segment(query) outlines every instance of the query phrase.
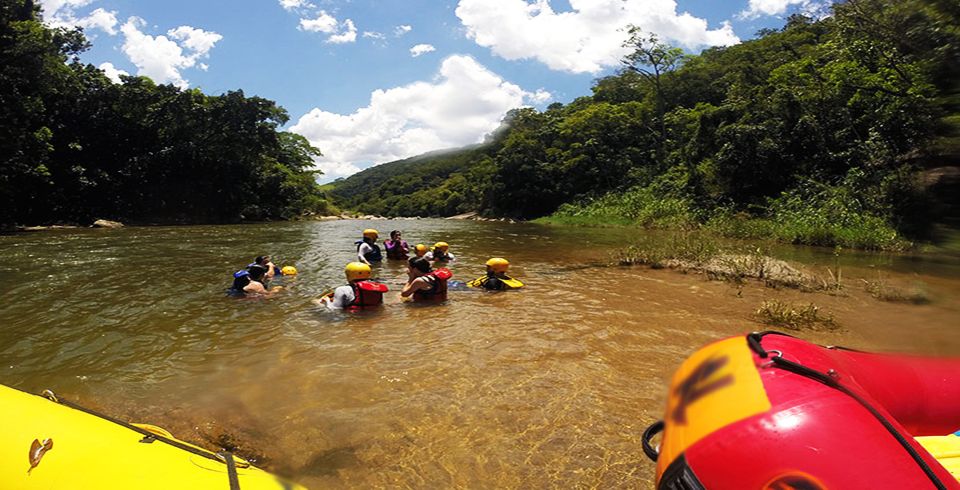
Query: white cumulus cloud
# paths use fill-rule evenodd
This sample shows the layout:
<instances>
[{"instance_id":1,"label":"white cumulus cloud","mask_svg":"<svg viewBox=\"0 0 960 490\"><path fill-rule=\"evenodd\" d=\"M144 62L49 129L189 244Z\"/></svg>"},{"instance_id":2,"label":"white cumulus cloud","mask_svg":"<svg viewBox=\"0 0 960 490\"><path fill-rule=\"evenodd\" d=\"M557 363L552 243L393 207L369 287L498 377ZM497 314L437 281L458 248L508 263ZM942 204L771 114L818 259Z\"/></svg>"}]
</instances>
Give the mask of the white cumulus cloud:
<instances>
[{"instance_id":1,"label":"white cumulus cloud","mask_svg":"<svg viewBox=\"0 0 960 490\"><path fill-rule=\"evenodd\" d=\"M279 0L280 5L286 10L290 11L294 10L311 8L315 6L306 0Z\"/></svg>"},{"instance_id":2,"label":"white cumulus cloud","mask_svg":"<svg viewBox=\"0 0 960 490\"><path fill-rule=\"evenodd\" d=\"M138 69L138 75L145 75L160 83L170 83L184 89L190 85L182 76L181 70L194 67L200 59L208 56L209 52L222 37L220 34L188 26L181 26L170 30L164 35L152 36L141 31L146 24L144 20L138 17L130 17L120 29L124 36L122 51Z\"/></svg>"},{"instance_id":3,"label":"white cumulus cloud","mask_svg":"<svg viewBox=\"0 0 960 490\"><path fill-rule=\"evenodd\" d=\"M351 18L341 22L325 11L321 10L317 15L317 17L312 19L300 18L299 29L306 31L330 34L327 38L325 42L335 44L351 43L355 41L357 36L357 29Z\"/></svg>"},{"instance_id":4,"label":"white cumulus cloud","mask_svg":"<svg viewBox=\"0 0 960 490\"><path fill-rule=\"evenodd\" d=\"M301 117L290 130L304 136L325 154L316 162L328 177L343 177L359 171L360 165L387 162L420 154L432 150L476 143L498 126L506 111L522 106L528 101L537 103L550 99L550 94L542 90L531 93L503 79L468 56L454 55L441 62L440 71L432 81L421 81L372 93L368 105L348 114L339 114L316 108Z\"/></svg>"},{"instance_id":5,"label":"white cumulus cloud","mask_svg":"<svg viewBox=\"0 0 960 490\"><path fill-rule=\"evenodd\" d=\"M109 62L104 62L97 67L106 73L104 74L115 83L121 83L122 81L120 77L122 75L126 76L130 74L123 70L116 68L113 64Z\"/></svg>"},{"instance_id":6,"label":"white cumulus cloud","mask_svg":"<svg viewBox=\"0 0 960 490\"><path fill-rule=\"evenodd\" d=\"M412 26L408 25L400 25L395 28L394 33L395 36L398 37L402 36L412 31Z\"/></svg>"},{"instance_id":7,"label":"white cumulus cloud","mask_svg":"<svg viewBox=\"0 0 960 490\"><path fill-rule=\"evenodd\" d=\"M338 23L337 19L324 11L320 11L316 19L300 19L299 28L306 31L326 33L332 33L336 31Z\"/></svg>"},{"instance_id":8,"label":"white cumulus cloud","mask_svg":"<svg viewBox=\"0 0 960 490\"><path fill-rule=\"evenodd\" d=\"M80 27L86 30L97 28L110 35L115 35L118 22L115 11L108 11L102 8L98 8L85 15L78 14L77 10L90 4L94 0L40 0L40 4L43 10L44 21L51 27L62 27L69 28Z\"/></svg>"},{"instance_id":9,"label":"white cumulus cloud","mask_svg":"<svg viewBox=\"0 0 960 490\"><path fill-rule=\"evenodd\" d=\"M423 54L435 51L435 47L429 44L418 44L409 49L410 52L413 57L417 57Z\"/></svg>"},{"instance_id":10,"label":"white cumulus cloud","mask_svg":"<svg viewBox=\"0 0 960 490\"><path fill-rule=\"evenodd\" d=\"M747 8L739 14L739 17L745 19L753 19L762 16L779 16L785 14L787 10L795 6L803 13L809 15L816 17L823 17L830 1L804 0L749 0Z\"/></svg>"},{"instance_id":11,"label":"white cumulus cloud","mask_svg":"<svg viewBox=\"0 0 960 490\"><path fill-rule=\"evenodd\" d=\"M624 29L629 24L637 25L645 31L656 33L662 40L692 49L705 46L731 45L740 41L728 22L715 29L709 29L707 22L686 12L678 13L676 0L569 0L571 11L555 12L549 0L460 0L455 11L467 31L467 35L479 45L489 48L497 55L509 60L535 58L555 70L577 73L595 73L606 67L618 66L620 58L627 52L621 45L627 36Z\"/></svg>"},{"instance_id":12,"label":"white cumulus cloud","mask_svg":"<svg viewBox=\"0 0 960 490\"><path fill-rule=\"evenodd\" d=\"M351 43L356 41L357 34L357 30L352 20L347 18L343 23L343 30L338 34L333 35L328 38L326 42L334 44Z\"/></svg>"}]
</instances>

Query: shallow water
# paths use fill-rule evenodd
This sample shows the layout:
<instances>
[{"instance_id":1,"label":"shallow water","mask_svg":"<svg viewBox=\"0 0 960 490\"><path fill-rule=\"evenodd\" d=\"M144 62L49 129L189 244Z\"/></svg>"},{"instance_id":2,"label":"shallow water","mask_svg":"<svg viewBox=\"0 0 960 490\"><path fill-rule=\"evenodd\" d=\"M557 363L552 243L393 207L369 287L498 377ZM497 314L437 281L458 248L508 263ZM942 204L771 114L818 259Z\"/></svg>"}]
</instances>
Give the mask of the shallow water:
<instances>
[{"instance_id":1,"label":"shallow water","mask_svg":"<svg viewBox=\"0 0 960 490\"><path fill-rule=\"evenodd\" d=\"M271 470L286 473L312 488L428 487L432 488L651 487L653 468L640 451L640 436L645 426L661 416L668 377L684 357L711 339L764 328L751 316L764 298L816 304L835 317L841 329L799 333L811 341L869 349L960 356L960 262L954 257L897 256L778 246L774 252L822 273L841 267L846 287L841 295L731 285L673 271L610 267L611 253L638 238L635 230L570 228L486 222L423 220L417 221L336 221L233 226L129 228L117 230L65 230L0 236L4 323L0 331L0 382L35 394L47 387L68 398L123 418L163 425L179 437L207 445L232 444ZM353 258L353 239L369 225L385 233L399 227L411 243L447 240L459 260L451 266L457 279L466 281L483 274L482 262L492 255L510 258L512 274L529 285L524 290L499 293L453 290L447 303L425 307L401 303L392 291L382 311L348 314L327 312L312 301L328 288L342 284L342 267ZM296 265L301 275L280 280L287 290L267 301L226 297L231 273L262 253L271 253L279 265ZM896 286L923 289L932 302L921 306L880 302L862 291L861 280L878 277ZM376 274L396 292L402 285L405 269L399 263L384 263Z\"/></svg>"}]
</instances>

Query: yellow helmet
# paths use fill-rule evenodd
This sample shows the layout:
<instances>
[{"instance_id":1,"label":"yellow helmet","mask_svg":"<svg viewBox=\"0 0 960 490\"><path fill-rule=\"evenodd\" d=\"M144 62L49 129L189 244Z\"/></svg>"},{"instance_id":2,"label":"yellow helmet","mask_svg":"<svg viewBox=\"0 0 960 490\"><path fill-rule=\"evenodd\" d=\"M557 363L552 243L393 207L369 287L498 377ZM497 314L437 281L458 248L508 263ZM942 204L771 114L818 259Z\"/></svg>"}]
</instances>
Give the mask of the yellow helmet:
<instances>
[{"instance_id":1,"label":"yellow helmet","mask_svg":"<svg viewBox=\"0 0 960 490\"><path fill-rule=\"evenodd\" d=\"M446 251L449 249L449 245L445 242L437 242L434 246L434 248L444 250L442 251Z\"/></svg>"},{"instance_id":2,"label":"yellow helmet","mask_svg":"<svg viewBox=\"0 0 960 490\"><path fill-rule=\"evenodd\" d=\"M298 272L296 268L292 266L284 266L281 270L281 274L284 275L296 275Z\"/></svg>"},{"instance_id":3,"label":"yellow helmet","mask_svg":"<svg viewBox=\"0 0 960 490\"><path fill-rule=\"evenodd\" d=\"M378 231L375 229L365 229L362 234L366 238L377 239L379 235Z\"/></svg>"},{"instance_id":4,"label":"yellow helmet","mask_svg":"<svg viewBox=\"0 0 960 490\"><path fill-rule=\"evenodd\" d=\"M349 262L345 268L345 273L348 281L352 281L362 279L369 279L371 276L371 270L370 266L361 262Z\"/></svg>"},{"instance_id":5,"label":"yellow helmet","mask_svg":"<svg viewBox=\"0 0 960 490\"><path fill-rule=\"evenodd\" d=\"M425 255L428 250L427 246L423 244L417 244L415 247L415 252L417 256L421 257Z\"/></svg>"},{"instance_id":6,"label":"yellow helmet","mask_svg":"<svg viewBox=\"0 0 960 490\"><path fill-rule=\"evenodd\" d=\"M491 258L486 262L486 266L495 272L500 273L506 272L509 267L509 263L506 259L497 257L498 258Z\"/></svg>"}]
</instances>

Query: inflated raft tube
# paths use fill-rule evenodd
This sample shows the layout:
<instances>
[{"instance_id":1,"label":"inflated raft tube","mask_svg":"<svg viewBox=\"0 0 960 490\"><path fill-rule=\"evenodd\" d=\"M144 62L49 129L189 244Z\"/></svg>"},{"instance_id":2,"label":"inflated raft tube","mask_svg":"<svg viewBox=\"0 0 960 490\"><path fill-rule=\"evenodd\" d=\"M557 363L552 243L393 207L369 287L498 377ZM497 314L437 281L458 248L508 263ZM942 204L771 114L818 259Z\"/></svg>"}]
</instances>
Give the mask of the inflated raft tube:
<instances>
[{"instance_id":1,"label":"inflated raft tube","mask_svg":"<svg viewBox=\"0 0 960 490\"><path fill-rule=\"evenodd\" d=\"M960 484L945 466L955 465L960 451L960 437L951 434L960 429L960 360L875 354L834 347L822 347L773 331L720 340L703 348L684 361L672 379L664 421L653 423L643 434L643 448L648 457L657 462L656 487L661 490L830 489L960 489ZM659 450L651 446L651 438L663 431Z\"/></svg>"},{"instance_id":2,"label":"inflated raft tube","mask_svg":"<svg viewBox=\"0 0 960 490\"><path fill-rule=\"evenodd\" d=\"M226 451L214 453L178 440L161 428L144 424L128 424L91 411L57 398L51 391L45 391L43 396L32 395L0 385L0 420L4 421L0 436L0 488L33 489L243 489L304 489L258 468Z\"/></svg>"}]
</instances>

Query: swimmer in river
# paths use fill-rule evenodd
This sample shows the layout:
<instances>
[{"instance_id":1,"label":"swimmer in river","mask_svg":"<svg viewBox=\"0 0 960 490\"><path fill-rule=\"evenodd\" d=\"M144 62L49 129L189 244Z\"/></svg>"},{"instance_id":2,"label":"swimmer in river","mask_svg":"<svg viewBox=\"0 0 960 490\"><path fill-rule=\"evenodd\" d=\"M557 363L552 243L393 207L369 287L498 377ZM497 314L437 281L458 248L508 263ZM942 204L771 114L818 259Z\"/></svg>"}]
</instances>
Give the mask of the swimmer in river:
<instances>
[{"instance_id":1,"label":"swimmer in river","mask_svg":"<svg viewBox=\"0 0 960 490\"><path fill-rule=\"evenodd\" d=\"M369 265L374 262L378 263L382 261L382 253L380 247L376 243L377 239L379 235L377 230L373 229L364 229L362 240L355 242L357 246L357 257L358 261Z\"/></svg>"},{"instance_id":2,"label":"swimmer in river","mask_svg":"<svg viewBox=\"0 0 960 490\"><path fill-rule=\"evenodd\" d=\"M269 296L281 290L282 286L276 286L268 290L263 283L266 272L266 268L259 265L253 264L244 271L240 271L234 274L234 281L230 292L247 296Z\"/></svg>"},{"instance_id":3,"label":"swimmer in river","mask_svg":"<svg viewBox=\"0 0 960 490\"><path fill-rule=\"evenodd\" d=\"M424 257L428 252L428 248L426 245L422 244L417 244L414 249L416 257Z\"/></svg>"},{"instance_id":4,"label":"swimmer in river","mask_svg":"<svg viewBox=\"0 0 960 490\"><path fill-rule=\"evenodd\" d=\"M410 248L408 244L405 240L402 240L402 233L398 230L393 230L390 234L390 238L384 241L384 246L386 253L388 259L397 260L407 260Z\"/></svg>"},{"instance_id":5,"label":"swimmer in river","mask_svg":"<svg viewBox=\"0 0 960 490\"><path fill-rule=\"evenodd\" d=\"M248 268L257 265L262 267L266 270L264 277L266 281L270 281L273 277L278 275L282 276L281 270L272 261L269 255L257 256L254 262L248 265Z\"/></svg>"},{"instance_id":6,"label":"swimmer in river","mask_svg":"<svg viewBox=\"0 0 960 490\"><path fill-rule=\"evenodd\" d=\"M408 260L408 281L401 292L401 298L408 298L412 296L414 301L441 301L447 299L447 281L452 277L452 273L445 268L432 269L429 261L422 257L414 257Z\"/></svg>"},{"instance_id":7,"label":"swimmer in river","mask_svg":"<svg viewBox=\"0 0 960 490\"><path fill-rule=\"evenodd\" d=\"M372 272L370 266L361 262L350 262L344 269L348 284L337 288L330 294L326 295L319 300L329 308L333 309L360 310L378 306L383 303L383 294L389 290L386 285L370 280Z\"/></svg>"},{"instance_id":8,"label":"swimmer in river","mask_svg":"<svg viewBox=\"0 0 960 490\"><path fill-rule=\"evenodd\" d=\"M449 253L449 245L445 242L437 242L430 252L426 253L425 258L430 261L439 262L451 262L456 260L455 256L451 253Z\"/></svg>"},{"instance_id":9,"label":"swimmer in river","mask_svg":"<svg viewBox=\"0 0 960 490\"><path fill-rule=\"evenodd\" d=\"M486 275L476 279L466 284L470 287L480 287L489 290L497 290L518 289L525 285L521 282L512 278L506 274L510 264L506 259L497 257L489 259L486 263Z\"/></svg>"}]
</instances>

